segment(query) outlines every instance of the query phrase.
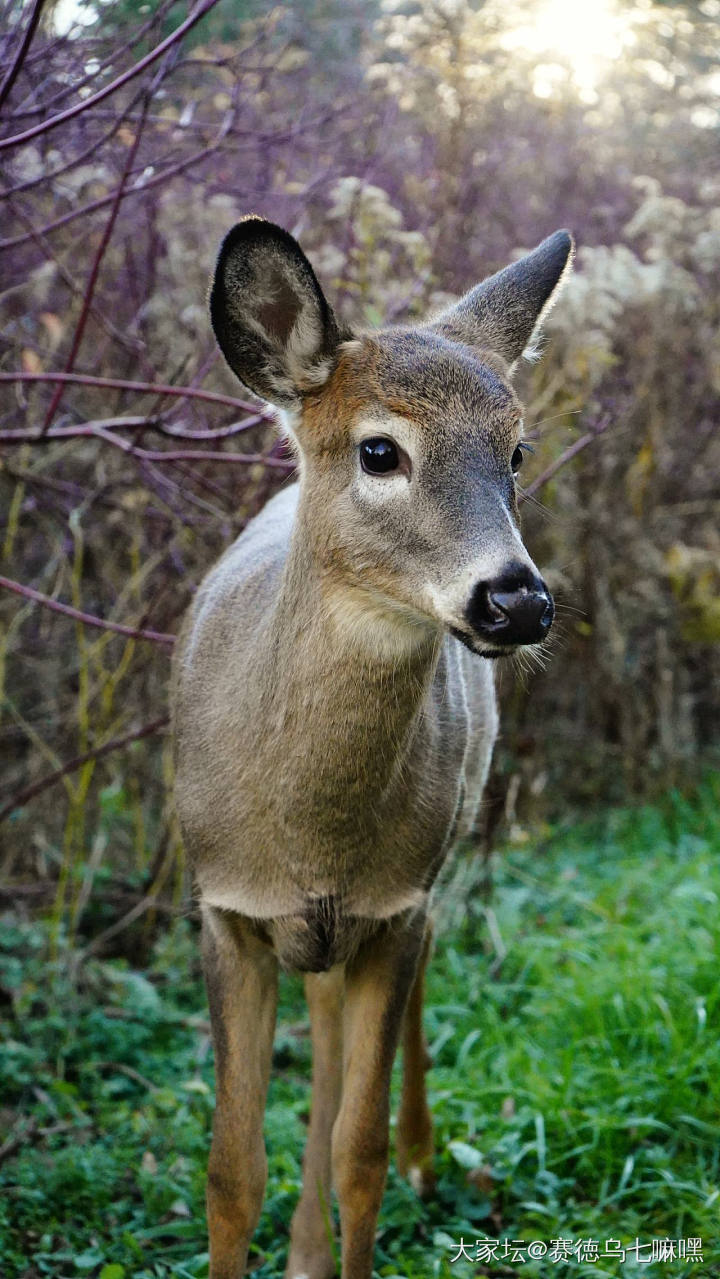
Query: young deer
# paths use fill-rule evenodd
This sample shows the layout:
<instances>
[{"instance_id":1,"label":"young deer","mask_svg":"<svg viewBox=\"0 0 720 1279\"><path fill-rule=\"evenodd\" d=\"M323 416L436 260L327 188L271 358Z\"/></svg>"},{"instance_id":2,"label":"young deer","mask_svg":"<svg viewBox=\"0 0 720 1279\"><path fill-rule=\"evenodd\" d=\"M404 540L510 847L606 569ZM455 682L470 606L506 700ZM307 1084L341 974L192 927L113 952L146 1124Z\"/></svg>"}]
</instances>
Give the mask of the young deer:
<instances>
[{"instance_id":1,"label":"young deer","mask_svg":"<svg viewBox=\"0 0 720 1279\"><path fill-rule=\"evenodd\" d=\"M244 386L277 407L296 448L300 478L274 498L224 555L197 592L177 646L174 699L178 811L201 898L204 962L216 1058L217 1098L208 1182L211 1279L241 1279L261 1208L267 1168L262 1129L274 1031L278 967L305 972L314 1058L312 1108L300 1201L292 1222L287 1279L327 1279L336 1273L327 1226L332 1184L340 1206L343 1279L371 1279L375 1229L387 1171L390 1072L402 1028L405 1077L397 1131L397 1161L421 1194L432 1186L432 1130L425 1092L421 1011L429 893L453 841L473 827L498 724L491 661L546 638L554 603L519 535L514 476L521 463L521 407L509 383L510 371L532 338L570 259L572 238L561 230L428 323L352 334L337 321L302 250L287 232L263 220L249 217L231 231L222 245L211 298L212 321L220 348Z\"/></svg>"}]
</instances>

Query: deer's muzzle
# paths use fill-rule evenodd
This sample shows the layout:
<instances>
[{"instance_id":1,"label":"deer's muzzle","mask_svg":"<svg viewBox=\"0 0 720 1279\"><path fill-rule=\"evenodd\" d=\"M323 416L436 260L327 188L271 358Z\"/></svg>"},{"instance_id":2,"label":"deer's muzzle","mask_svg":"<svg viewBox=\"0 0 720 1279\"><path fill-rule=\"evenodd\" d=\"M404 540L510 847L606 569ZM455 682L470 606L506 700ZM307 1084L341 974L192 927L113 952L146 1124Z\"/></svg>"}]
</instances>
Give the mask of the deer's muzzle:
<instances>
[{"instance_id":1,"label":"deer's muzzle","mask_svg":"<svg viewBox=\"0 0 720 1279\"><path fill-rule=\"evenodd\" d=\"M526 566L518 563L509 565L497 578L477 583L465 612L466 619L476 636L496 646L514 646L538 643L545 639L554 618L554 606L552 598L543 580Z\"/></svg>"}]
</instances>

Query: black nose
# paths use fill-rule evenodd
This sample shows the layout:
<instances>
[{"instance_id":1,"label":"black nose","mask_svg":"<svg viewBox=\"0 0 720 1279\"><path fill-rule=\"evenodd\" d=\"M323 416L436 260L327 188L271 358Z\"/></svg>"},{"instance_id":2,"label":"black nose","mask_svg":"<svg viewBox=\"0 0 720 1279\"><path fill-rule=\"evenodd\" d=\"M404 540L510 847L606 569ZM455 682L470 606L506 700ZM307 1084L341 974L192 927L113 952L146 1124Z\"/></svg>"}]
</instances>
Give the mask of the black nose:
<instances>
[{"instance_id":1,"label":"black nose","mask_svg":"<svg viewBox=\"0 0 720 1279\"><path fill-rule=\"evenodd\" d=\"M553 601L542 579L522 564L511 564L501 575L492 580L479 582L474 589L466 611L467 620L477 634L497 645L515 645L537 643L545 638L553 621L554 611Z\"/></svg>"}]
</instances>

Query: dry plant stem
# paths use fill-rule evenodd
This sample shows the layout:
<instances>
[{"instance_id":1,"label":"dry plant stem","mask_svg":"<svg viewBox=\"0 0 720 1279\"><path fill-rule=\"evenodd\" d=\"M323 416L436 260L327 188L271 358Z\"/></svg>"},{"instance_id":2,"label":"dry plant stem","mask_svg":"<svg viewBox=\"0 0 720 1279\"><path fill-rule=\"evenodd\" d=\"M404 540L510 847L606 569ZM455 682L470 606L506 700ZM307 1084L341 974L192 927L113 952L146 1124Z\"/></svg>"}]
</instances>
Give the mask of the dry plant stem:
<instances>
[{"instance_id":1,"label":"dry plant stem","mask_svg":"<svg viewBox=\"0 0 720 1279\"><path fill-rule=\"evenodd\" d=\"M154 891L145 895L123 916L95 937L82 953L81 958L85 959L101 951L106 942L116 936L157 905L157 887ZM165 870L172 857L172 849L169 856L165 860Z\"/></svg>"},{"instance_id":2,"label":"dry plant stem","mask_svg":"<svg viewBox=\"0 0 720 1279\"><path fill-rule=\"evenodd\" d=\"M173 33L119 77L97 93L51 118L19 134L0 140L0 151L23 144L40 135L46 133L68 120L89 109L115 92L123 85L146 69L184 36L208 12L215 6L218 0L204 0Z\"/></svg>"},{"instance_id":3,"label":"dry plant stem","mask_svg":"<svg viewBox=\"0 0 720 1279\"><path fill-rule=\"evenodd\" d=\"M0 586L62 614L86 625L113 632L130 638L147 640L159 644L171 646L176 642L174 635L143 629L138 629L118 623L110 622L79 610L69 605L63 604L25 585L0 575Z\"/></svg>"}]
</instances>

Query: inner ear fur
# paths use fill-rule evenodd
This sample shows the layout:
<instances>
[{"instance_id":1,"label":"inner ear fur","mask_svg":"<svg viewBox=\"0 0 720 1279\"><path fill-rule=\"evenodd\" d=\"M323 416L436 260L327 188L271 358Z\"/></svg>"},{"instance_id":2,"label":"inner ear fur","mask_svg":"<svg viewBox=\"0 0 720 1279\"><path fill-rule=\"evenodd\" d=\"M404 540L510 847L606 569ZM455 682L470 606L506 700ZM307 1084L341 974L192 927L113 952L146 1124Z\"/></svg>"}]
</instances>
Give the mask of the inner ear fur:
<instances>
[{"instance_id":1,"label":"inner ear fur","mask_svg":"<svg viewBox=\"0 0 720 1279\"><path fill-rule=\"evenodd\" d=\"M549 310L564 276L570 265L574 246L571 234L565 230L559 230L544 240L536 249L476 286L430 323L445 336L480 351L496 352L511 369L537 335L543 319Z\"/></svg>"},{"instance_id":2,"label":"inner ear fur","mask_svg":"<svg viewBox=\"0 0 720 1279\"><path fill-rule=\"evenodd\" d=\"M292 235L279 226L254 216L242 220L226 236L219 254L210 299L211 320L218 344L231 368L245 386L261 398L283 407L293 406L301 393L321 386L329 376L342 336L335 318L309 262Z\"/></svg>"}]
</instances>

